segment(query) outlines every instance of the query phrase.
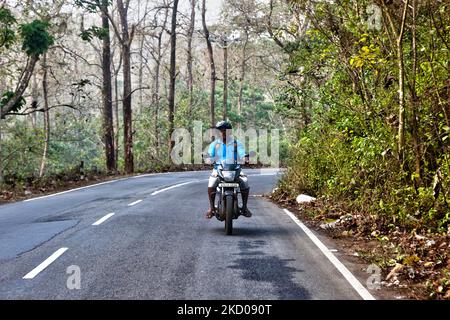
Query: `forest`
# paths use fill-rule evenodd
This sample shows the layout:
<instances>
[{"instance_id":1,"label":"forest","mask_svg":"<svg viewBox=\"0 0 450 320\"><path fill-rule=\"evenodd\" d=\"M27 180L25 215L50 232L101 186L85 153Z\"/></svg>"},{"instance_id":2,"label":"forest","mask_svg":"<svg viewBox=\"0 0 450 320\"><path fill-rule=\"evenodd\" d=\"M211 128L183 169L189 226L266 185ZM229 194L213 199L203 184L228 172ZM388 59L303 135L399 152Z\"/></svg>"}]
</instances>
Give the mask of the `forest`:
<instances>
[{"instance_id":1,"label":"forest","mask_svg":"<svg viewBox=\"0 0 450 320\"><path fill-rule=\"evenodd\" d=\"M228 119L238 128L280 129L280 161L286 172L272 196L275 201L295 204L296 195L304 193L319 198L316 206L304 208L306 215L324 219L349 213L359 218L346 230L376 241L382 252L372 257L385 271L402 264L406 276L416 269L412 282L421 282L428 297L450 299L449 257L450 217L450 8L449 0L228 0L223 2L200 0L0 0L0 175L2 199L7 200L69 181L90 175L107 176L177 170L170 158L173 130L181 127L192 130L195 121L201 121L204 128L213 127L218 120ZM424 239L433 239L436 249L430 250Z\"/></svg>"}]
</instances>

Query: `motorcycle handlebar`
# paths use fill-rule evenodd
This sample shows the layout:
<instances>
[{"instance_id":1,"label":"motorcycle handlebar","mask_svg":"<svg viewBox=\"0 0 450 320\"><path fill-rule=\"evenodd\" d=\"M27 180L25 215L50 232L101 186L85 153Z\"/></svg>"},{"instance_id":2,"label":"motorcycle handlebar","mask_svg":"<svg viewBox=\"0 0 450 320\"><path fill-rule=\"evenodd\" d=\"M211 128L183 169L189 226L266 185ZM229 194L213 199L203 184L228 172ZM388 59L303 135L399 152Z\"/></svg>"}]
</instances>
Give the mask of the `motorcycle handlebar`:
<instances>
[{"instance_id":1,"label":"motorcycle handlebar","mask_svg":"<svg viewBox=\"0 0 450 320\"><path fill-rule=\"evenodd\" d=\"M214 164L217 159L216 157L211 157L207 154L202 153L202 156L203 160L205 163L206 164L214 165ZM243 158L237 160L243 160L246 165L250 164L250 160L248 159L251 157L253 157L257 154L254 152L250 152L249 154L245 154Z\"/></svg>"}]
</instances>

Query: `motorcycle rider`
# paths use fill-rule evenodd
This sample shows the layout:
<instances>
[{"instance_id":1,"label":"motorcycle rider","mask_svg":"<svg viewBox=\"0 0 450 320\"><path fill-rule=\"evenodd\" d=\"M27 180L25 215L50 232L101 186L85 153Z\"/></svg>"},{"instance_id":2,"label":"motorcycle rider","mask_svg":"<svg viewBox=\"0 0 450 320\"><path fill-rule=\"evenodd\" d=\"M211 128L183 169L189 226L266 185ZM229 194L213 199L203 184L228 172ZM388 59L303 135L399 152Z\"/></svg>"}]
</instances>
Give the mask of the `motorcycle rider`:
<instances>
[{"instance_id":1,"label":"motorcycle rider","mask_svg":"<svg viewBox=\"0 0 450 320\"><path fill-rule=\"evenodd\" d=\"M233 161L235 149L234 144L235 140L237 144L237 159L244 159L245 155L245 149L243 144L239 141L234 139L235 138L231 135L232 125L227 121L221 121L216 124L216 129L220 130L221 134L221 138L217 139L211 143L208 150L209 162L212 163L211 159L215 160L214 169L209 179L208 188L208 194L210 205L210 207L206 214L206 219L211 219L215 214L215 202L216 188L219 182L217 170L218 164L222 161ZM242 205L241 214L246 217L251 217L252 214L247 206L250 188L249 187L246 175L241 172L239 179L238 177L242 199Z\"/></svg>"}]
</instances>

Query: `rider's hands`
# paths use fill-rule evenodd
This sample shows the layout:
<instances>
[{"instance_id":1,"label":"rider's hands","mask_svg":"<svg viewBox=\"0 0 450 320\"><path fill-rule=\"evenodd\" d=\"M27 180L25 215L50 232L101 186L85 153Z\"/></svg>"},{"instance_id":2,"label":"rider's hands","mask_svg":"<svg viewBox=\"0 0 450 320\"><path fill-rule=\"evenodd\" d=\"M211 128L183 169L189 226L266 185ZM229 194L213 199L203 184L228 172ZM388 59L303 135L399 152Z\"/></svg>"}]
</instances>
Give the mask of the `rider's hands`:
<instances>
[{"instance_id":1,"label":"rider's hands","mask_svg":"<svg viewBox=\"0 0 450 320\"><path fill-rule=\"evenodd\" d=\"M205 164L209 165L213 164L213 160L212 159L209 155L210 154L204 153L202 153L202 158Z\"/></svg>"}]
</instances>

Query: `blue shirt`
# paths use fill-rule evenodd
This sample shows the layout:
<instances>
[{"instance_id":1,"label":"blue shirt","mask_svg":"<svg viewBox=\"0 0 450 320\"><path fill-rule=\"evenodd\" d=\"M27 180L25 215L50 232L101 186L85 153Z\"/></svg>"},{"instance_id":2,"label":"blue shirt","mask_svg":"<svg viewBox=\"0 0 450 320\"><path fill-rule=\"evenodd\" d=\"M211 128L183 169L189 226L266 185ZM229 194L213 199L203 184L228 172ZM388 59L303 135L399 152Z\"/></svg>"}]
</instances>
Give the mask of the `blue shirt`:
<instances>
[{"instance_id":1,"label":"blue shirt","mask_svg":"<svg viewBox=\"0 0 450 320\"><path fill-rule=\"evenodd\" d=\"M208 154L213 158L214 158L215 162L214 168L217 169L219 163L225 160L229 163L234 163L235 158L237 160L244 158L245 154L245 149L243 144L238 140L236 140L237 146L237 155L234 155L234 141L235 141L233 137L227 137L227 144L223 143L222 139L217 139L211 143L208 150Z\"/></svg>"}]
</instances>

